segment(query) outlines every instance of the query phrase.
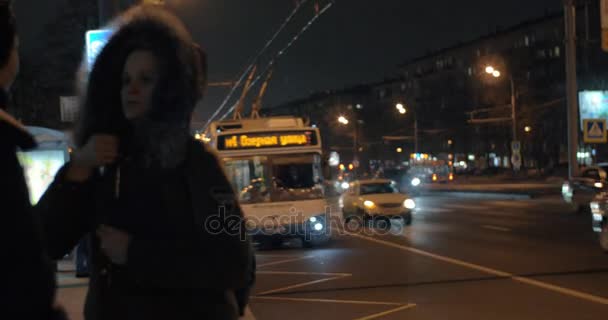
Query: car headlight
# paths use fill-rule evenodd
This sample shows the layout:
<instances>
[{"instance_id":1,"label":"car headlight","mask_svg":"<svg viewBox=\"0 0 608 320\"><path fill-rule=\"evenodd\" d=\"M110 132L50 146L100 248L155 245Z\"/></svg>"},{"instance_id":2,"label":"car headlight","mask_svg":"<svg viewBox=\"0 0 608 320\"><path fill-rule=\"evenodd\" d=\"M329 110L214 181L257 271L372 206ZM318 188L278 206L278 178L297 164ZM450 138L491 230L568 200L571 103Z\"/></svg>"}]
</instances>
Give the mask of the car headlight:
<instances>
[{"instance_id":1,"label":"car headlight","mask_svg":"<svg viewBox=\"0 0 608 320\"><path fill-rule=\"evenodd\" d=\"M367 201L363 201L365 202L363 203L366 208L373 209L375 207L375 203L369 200L365 200Z\"/></svg>"},{"instance_id":2,"label":"car headlight","mask_svg":"<svg viewBox=\"0 0 608 320\"><path fill-rule=\"evenodd\" d=\"M315 223L317 220L317 218L313 216L314 217L309 218L309 220L311 223Z\"/></svg>"},{"instance_id":3,"label":"car headlight","mask_svg":"<svg viewBox=\"0 0 608 320\"><path fill-rule=\"evenodd\" d=\"M418 178L416 177L411 180L411 185L415 187L419 186L421 184L421 180Z\"/></svg>"},{"instance_id":4,"label":"car headlight","mask_svg":"<svg viewBox=\"0 0 608 320\"><path fill-rule=\"evenodd\" d=\"M594 185L594 187L599 188L601 189L604 186L602 182L595 182Z\"/></svg>"},{"instance_id":5,"label":"car headlight","mask_svg":"<svg viewBox=\"0 0 608 320\"><path fill-rule=\"evenodd\" d=\"M417 206L416 205L414 201L415 200L410 199L406 199L403 204L405 208L409 209L413 209Z\"/></svg>"},{"instance_id":6,"label":"car headlight","mask_svg":"<svg viewBox=\"0 0 608 320\"><path fill-rule=\"evenodd\" d=\"M349 183L347 182L343 182L341 185L342 189L346 190L347 189L349 188Z\"/></svg>"}]
</instances>

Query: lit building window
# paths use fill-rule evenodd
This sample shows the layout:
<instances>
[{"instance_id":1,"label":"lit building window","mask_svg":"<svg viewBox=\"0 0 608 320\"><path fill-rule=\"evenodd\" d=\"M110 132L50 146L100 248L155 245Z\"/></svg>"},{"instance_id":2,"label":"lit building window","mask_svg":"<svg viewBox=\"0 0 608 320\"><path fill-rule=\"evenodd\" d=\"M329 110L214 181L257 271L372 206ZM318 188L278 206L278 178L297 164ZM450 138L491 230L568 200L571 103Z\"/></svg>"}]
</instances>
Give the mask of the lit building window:
<instances>
[{"instance_id":1,"label":"lit building window","mask_svg":"<svg viewBox=\"0 0 608 320\"><path fill-rule=\"evenodd\" d=\"M556 57L560 57L561 55L561 50L559 46L556 46L554 49L554 56Z\"/></svg>"},{"instance_id":2,"label":"lit building window","mask_svg":"<svg viewBox=\"0 0 608 320\"><path fill-rule=\"evenodd\" d=\"M537 53L537 57L542 58L546 58L546 53L544 49L540 49L542 50L538 50Z\"/></svg>"},{"instance_id":3,"label":"lit building window","mask_svg":"<svg viewBox=\"0 0 608 320\"><path fill-rule=\"evenodd\" d=\"M529 47L530 43L530 38L526 35L524 39L525 45L527 47Z\"/></svg>"},{"instance_id":4,"label":"lit building window","mask_svg":"<svg viewBox=\"0 0 608 320\"><path fill-rule=\"evenodd\" d=\"M467 74L470 76L472 76L473 72L472 67L469 67L467 71Z\"/></svg>"}]
</instances>

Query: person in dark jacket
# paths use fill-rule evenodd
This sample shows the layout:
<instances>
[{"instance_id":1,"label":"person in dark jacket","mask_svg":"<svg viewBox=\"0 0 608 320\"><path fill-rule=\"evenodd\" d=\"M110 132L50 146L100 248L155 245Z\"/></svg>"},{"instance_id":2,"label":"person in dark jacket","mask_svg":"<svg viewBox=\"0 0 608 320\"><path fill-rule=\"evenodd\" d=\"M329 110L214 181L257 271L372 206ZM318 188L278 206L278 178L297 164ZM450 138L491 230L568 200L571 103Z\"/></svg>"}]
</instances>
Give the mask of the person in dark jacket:
<instances>
[{"instance_id":1,"label":"person in dark jacket","mask_svg":"<svg viewBox=\"0 0 608 320\"><path fill-rule=\"evenodd\" d=\"M78 148L72 153L72 160L62 168L36 207L42 218L50 252L53 257L60 257L70 250L87 233L92 232L89 257L90 279L84 312L86 320L155 319L237 319L244 311L253 278L254 258L239 205L216 157L191 135L189 125L194 106L201 97L201 86L204 82L200 51L193 43L184 25L175 17L158 6L136 6L121 15L113 25L114 33L95 61L88 78L75 139Z\"/></svg>"},{"instance_id":2,"label":"person in dark jacket","mask_svg":"<svg viewBox=\"0 0 608 320\"><path fill-rule=\"evenodd\" d=\"M18 48L18 40L15 20L8 1L0 0L0 203L2 207L0 213L3 229L0 233L0 251L3 255L3 279L0 283L0 313L3 319L50 319L58 316L53 306L55 289L55 277L51 262L45 252L42 240L40 224L33 214L23 171L16 154L17 150L26 151L37 146L33 138L17 120L5 111L8 105L8 91L18 72L19 65Z\"/></svg>"}]
</instances>

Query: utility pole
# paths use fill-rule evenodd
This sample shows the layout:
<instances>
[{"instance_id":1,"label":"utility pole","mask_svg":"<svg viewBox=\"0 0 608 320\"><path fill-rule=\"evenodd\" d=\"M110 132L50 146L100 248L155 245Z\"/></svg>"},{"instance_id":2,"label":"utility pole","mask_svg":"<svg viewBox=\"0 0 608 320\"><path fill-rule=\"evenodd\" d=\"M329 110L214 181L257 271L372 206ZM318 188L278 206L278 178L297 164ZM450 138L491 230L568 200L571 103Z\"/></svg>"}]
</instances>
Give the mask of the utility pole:
<instances>
[{"instance_id":1,"label":"utility pole","mask_svg":"<svg viewBox=\"0 0 608 320\"><path fill-rule=\"evenodd\" d=\"M511 104L512 132L512 139L513 141L517 141L517 127L516 108L516 99L517 93L516 91L514 79L512 75L510 75L511 98Z\"/></svg>"},{"instance_id":2,"label":"utility pole","mask_svg":"<svg viewBox=\"0 0 608 320\"><path fill-rule=\"evenodd\" d=\"M569 176L571 178L578 176L579 171L577 155L578 149L578 135L579 131L578 110L577 78L576 41L576 0L564 0L565 39L566 55L566 78L568 117L568 142Z\"/></svg>"},{"instance_id":3,"label":"utility pole","mask_svg":"<svg viewBox=\"0 0 608 320\"><path fill-rule=\"evenodd\" d=\"M360 164L359 161L358 153L359 135L359 120L358 116L355 111L354 114L354 120L353 127L354 131L353 136L353 163L354 167L353 169L354 177L358 179L358 168Z\"/></svg>"},{"instance_id":4,"label":"utility pole","mask_svg":"<svg viewBox=\"0 0 608 320\"><path fill-rule=\"evenodd\" d=\"M419 142L418 123L418 119L416 113L414 116L414 138L415 142L414 153L418 153L419 149Z\"/></svg>"}]
</instances>

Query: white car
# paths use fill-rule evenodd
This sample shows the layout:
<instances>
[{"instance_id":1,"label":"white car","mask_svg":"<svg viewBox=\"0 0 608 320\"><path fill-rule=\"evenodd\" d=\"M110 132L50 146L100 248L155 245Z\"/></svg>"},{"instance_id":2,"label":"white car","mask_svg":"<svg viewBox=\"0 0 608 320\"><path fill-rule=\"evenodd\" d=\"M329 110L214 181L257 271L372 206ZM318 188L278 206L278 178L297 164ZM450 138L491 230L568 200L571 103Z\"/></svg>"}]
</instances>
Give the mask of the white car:
<instances>
[{"instance_id":1,"label":"white car","mask_svg":"<svg viewBox=\"0 0 608 320\"><path fill-rule=\"evenodd\" d=\"M373 219L381 218L387 221L391 218L401 218L406 225L410 225L412 221L412 214L416 206L414 200L406 194L398 192L397 184L393 181L384 179L374 179L370 180L360 180L352 182L345 194L342 195L339 202L343 214L344 222L347 223L354 218L361 219L362 222Z\"/></svg>"}]
</instances>

